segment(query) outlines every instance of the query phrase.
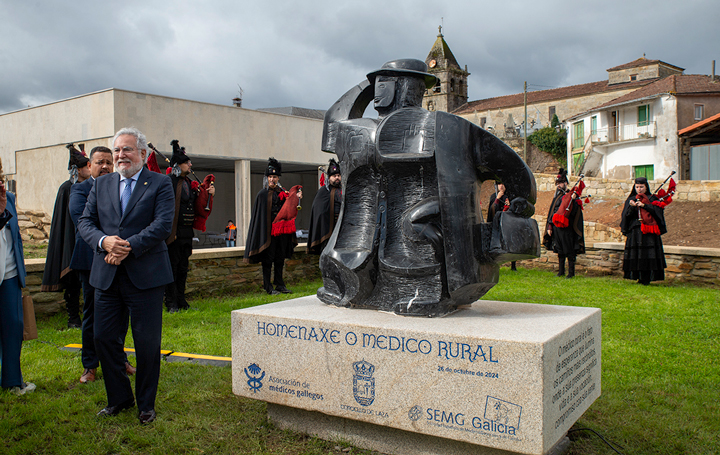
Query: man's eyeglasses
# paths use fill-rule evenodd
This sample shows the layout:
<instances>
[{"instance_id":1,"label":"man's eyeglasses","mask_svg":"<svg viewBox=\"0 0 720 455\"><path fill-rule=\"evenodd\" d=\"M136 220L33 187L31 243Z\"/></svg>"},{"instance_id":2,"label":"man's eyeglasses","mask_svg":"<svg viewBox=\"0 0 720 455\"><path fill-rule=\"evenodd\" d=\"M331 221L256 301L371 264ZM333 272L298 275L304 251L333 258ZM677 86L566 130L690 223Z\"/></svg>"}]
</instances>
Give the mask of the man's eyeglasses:
<instances>
[{"instance_id":1,"label":"man's eyeglasses","mask_svg":"<svg viewBox=\"0 0 720 455\"><path fill-rule=\"evenodd\" d=\"M121 151L122 151L126 153L132 152L137 150L137 148L131 147L126 146L121 148L117 147L113 149L113 153L118 153Z\"/></svg>"}]
</instances>

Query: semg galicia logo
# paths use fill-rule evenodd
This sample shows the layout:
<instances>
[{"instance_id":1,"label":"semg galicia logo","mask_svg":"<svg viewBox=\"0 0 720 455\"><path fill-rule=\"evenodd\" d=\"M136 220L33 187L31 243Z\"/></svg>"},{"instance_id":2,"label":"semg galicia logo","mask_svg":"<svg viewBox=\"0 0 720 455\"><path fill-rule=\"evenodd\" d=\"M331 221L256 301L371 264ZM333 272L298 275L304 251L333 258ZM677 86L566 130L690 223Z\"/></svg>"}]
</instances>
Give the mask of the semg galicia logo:
<instances>
[{"instance_id":1,"label":"semg galicia logo","mask_svg":"<svg viewBox=\"0 0 720 455\"><path fill-rule=\"evenodd\" d=\"M483 417L469 414L462 410L428 408L424 409L417 405L413 406L408 412L408 417L411 421L415 422L423 418L428 425L455 430L478 432L483 431L514 436L518 434L522 407L504 400L488 396L486 400L486 405Z\"/></svg>"},{"instance_id":2,"label":"semg galicia logo","mask_svg":"<svg viewBox=\"0 0 720 455\"><path fill-rule=\"evenodd\" d=\"M364 360L353 363L353 394L356 402L363 406L368 406L373 403L375 396L375 379L372 377L375 370L375 366Z\"/></svg>"}]
</instances>

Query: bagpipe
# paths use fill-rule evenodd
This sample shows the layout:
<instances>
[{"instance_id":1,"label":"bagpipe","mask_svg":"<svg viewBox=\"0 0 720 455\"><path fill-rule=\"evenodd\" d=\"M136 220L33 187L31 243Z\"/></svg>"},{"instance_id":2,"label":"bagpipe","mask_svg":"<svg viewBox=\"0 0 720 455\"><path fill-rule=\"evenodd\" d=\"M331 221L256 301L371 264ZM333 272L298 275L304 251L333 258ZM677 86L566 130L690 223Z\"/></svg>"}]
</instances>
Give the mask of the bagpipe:
<instances>
[{"instance_id":1,"label":"bagpipe","mask_svg":"<svg viewBox=\"0 0 720 455\"><path fill-rule=\"evenodd\" d=\"M552 222L556 227L567 228L570 223L569 217L571 212L573 199L573 194L576 195L575 200L582 210L583 201L581 199L581 194L585 186L583 179L585 174L581 174L578 180L571 189L567 191L563 197L560 205L558 209L552 217ZM589 195L585 198L585 203L589 203Z\"/></svg>"},{"instance_id":2,"label":"bagpipe","mask_svg":"<svg viewBox=\"0 0 720 455\"><path fill-rule=\"evenodd\" d=\"M672 197L676 191L676 183L672 177L677 171L672 171L670 175L665 180L655 191L652 195L656 197L656 200L651 203L663 209L672 202ZM666 191L662 188L669 180L668 190Z\"/></svg>"},{"instance_id":3,"label":"bagpipe","mask_svg":"<svg viewBox=\"0 0 720 455\"><path fill-rule=\"evenodd\" d=\"M197 193L197 195L194 206L194 216L193 228L205 233L206 227L206 221L212 211L213 201L213 197L209 194L208 189L214 185L214 174L209 174L201 181L191 168L189 170L195 180L191 181L191 189ZM148 169L154 172L162 173L157 162L156 154L164 159L169 165L170 161L165 155L155 148L152 143L148 143L148 147L153 151L147 160ZM178 140L174 140L170 143L174 148L179 146ZM170 174L172 167L167 167L166 174Z\"/></svg>"},{"instance_id":4,"label":"bagpipe","mask_svg":"<svg viewBox=\"0 0 720 455\"><path fill-rule=\"evenodd\" d=\"M296 185L288 191L278 184L280 191L279 198L286 201L276 216L272 223L271 236L278 236L284 234L290 234L296 232L295 220L297 216L298 211L302 209L299 196L302 194L302 185Z\"/></svg>"},{"instance_id":5,"label":"bagpipe","mask_svg":"<svg viewBox=\"0 0 720 455\"><path fill-rule=\"evenodd\" d=\"M644 205L653 205L663 209L672 202L672 196L675 194L676 184L672 176L677 172L673 171L655 191L651 196L640 192L636 196L636 201L640 202ZM660 229L656 221L648 210L638 206L638 219L641 223L641 232L644 234L652 234L661 235ZM668 191L665 191L662 187L669 181ZM652 196L655 200L650 200Z\"/></svg>"}]
</instances>

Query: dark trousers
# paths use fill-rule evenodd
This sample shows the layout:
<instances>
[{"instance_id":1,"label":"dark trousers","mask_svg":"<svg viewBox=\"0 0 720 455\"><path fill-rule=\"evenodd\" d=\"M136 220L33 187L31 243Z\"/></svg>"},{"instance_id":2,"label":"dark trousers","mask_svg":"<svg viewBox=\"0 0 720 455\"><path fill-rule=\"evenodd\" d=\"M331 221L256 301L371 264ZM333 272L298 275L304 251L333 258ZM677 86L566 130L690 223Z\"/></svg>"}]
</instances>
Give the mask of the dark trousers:
<instances>
[{"instance_id":1,"label":"dark trousers","mask_svg":"<svg viewBox=\"0 0 720 455\"><path fill-rule=\"evenodd\" d=\"M263 253L263 257L261 262L263 275L263 287L267 292L271 292L273 289L270 278L271 274L271 270L274 264L274 275L272 283L276 286L285 286L282 274L284 265L285 256L282 244L281 236L276 237L272 237L270 245Z\"/></svg>"},{"instance_id":2,"label":"dark trousers","mask_svg":"<svg viewBox=\"0 0 720 455\"><path fill-rule=\"evenodd\" d=\"M137 405L140 412L154 409L160 372L160 354L162 323L162 301L164 286L141 290L134 286L121 265L118 269L112 284L105 292L96 288L95 299L95 346L102 367L109 406L116 406L133 398L133 393L125 368L125 357L123 342L129 316L134 341L137 364L135 384Z\"/></svg>"},{"instance_id":3,"label":"dark trousers","mask_svg":"<svg viewBox=\"0 0 720 455\"><path fill-rule=\"evenodd\" d=\"M185 309L189 307L185 297L185 291L189 265L189 258L192 253L192 239L177 239L168 246L168 252L170 260L174 281L173 283L169 283L165 288L165 302L168 309L174 308Z\"/></svg>"},{"instance_id":4,"label":"dark trousers","mask_svg":"<svg viewBox=\"0 0 720 455\"><path fill-rule=\"evenodd\" d=\"M94 334L94 312L95 288L89 282L90 271L78 271L82 286L84 303L83 306L82 334L82 364L84 368L89 369L97 368L99 365L99 360L95 349Z\"/></svg>"},{"instance_id":5,"label":"dark trousers","mask_svg":"<svg viewBox=\"0 0 720 455\"><path fill-rule=\"evenodd\" d=\"M99 368L99 360L95 349L94 332L94 328L95 312L94 308L95 296L95 289L89 282L90 271L79 270L78 273L82 286L84 303L83 308L82 333L82 355L81 359L83 367L87 369ZM122 330L121 343L124 344L128 327L127 322L123 331ZM126 314L123 319L128 320Z\"/></svg>"},{"instance_id":6,"label":"dark trousers","mask_svg":"<svg viewBox=\"0 0 720 455\"><path fill-rule=\"evenodd\" d=\"M20 365L21 348L23 339L23 329L22 290L17 276L3 281L0 287L0 361L1 365L0 384L4 389L22 385L23 381Z\"/></svg>"},{"instance_id":7,"label":"dark trousers","mask_svg":"<svg viewBox=\"0 0 720 455\"><path fill-rule=\"evenodd\" d=\"M68 315L68 322L80 323L80 310L79 299L81 291L81 282L77 272L73 270L64 275L61 280L64 287L64 298Z\"/></svg>"}]
</instances>

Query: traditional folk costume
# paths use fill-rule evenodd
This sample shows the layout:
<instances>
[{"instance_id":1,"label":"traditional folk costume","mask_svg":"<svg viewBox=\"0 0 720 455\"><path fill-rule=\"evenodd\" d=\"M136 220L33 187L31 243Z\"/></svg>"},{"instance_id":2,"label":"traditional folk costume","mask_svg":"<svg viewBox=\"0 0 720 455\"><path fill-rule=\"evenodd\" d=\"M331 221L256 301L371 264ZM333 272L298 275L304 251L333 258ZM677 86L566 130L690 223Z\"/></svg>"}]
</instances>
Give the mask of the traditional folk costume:
<instances>
[{"instance_id":1,"label":"traditional folk costume","mask_svg":"<svg viewBox=\"0 0 720 455\"><path fill-rule=\"evenodd\" d=\"M328 177L335 175L340 174L340 168L337 162L332 158L328 164L326 182L318 191L313 202L311 213L311 219L308 236L307 249L307 253L319 255L325 247L335 227L342 205L342 185L332 186Z\"/></svg>"},{"instance_id":2,"label":"traditional folk costume","mask_svg":"<svg viewBox=\"0 0 720 455\"><path fill-rule=\"evenodd\" d=\"M664 271L666 264L662 242L661 235L667 232L664 216L664 208L669 201L661 201L656 195L651 195L647 179L643 177L635 178L635 184L645 185L646 193L638 194L634 186L624 205L620 227L622 234L627 236L624 253L623 264L624 278L635 280L642 284L646 285L653 281L664 281ZM640 200L645 204L643 208L629 205L631 200Z\"/></svg>"},{"instance_id":3,"label":"traditional folk costume","mask_svg":"<svg viewBox=\"0 0 720 455\"><path fill-rule=\"evenodd\" d=\"M274 188L265 187L259 191L254 202L252 215L246 241L244 261L252 263L262 263L263 287L268 294L291 293L286 287L282 275L285 259L290 258L297 243L294 218L291 214L285 218L279 216L290 195L278 185ZM270 158L265 173L265 177L272 175L281 176L281 165L275 158ZM274 273L272 285L270 275L274 265ZM288 209L293 209L289 204ZM297 211L295 206L295 216Z\"/></svg>"},{"instance_id":4,"label":"traditional folk costume","mask_svg":"<svg viewBox=\"0 0 720 455\"><path fill-rule=\"evenodd\" d=\"M576 255L585 253L583 215L580 194L584 185L581 180L574 190L557 189L549 208L543 239L543 244L547 251L552 251L558 254L559 266L558 277L565 276L565 261L567 257L568 265L567 279L575 276ZM556 184L563 183L568 183L567 176L567 171L561 168L556 180ZM572 193L576 193L578 197L572 201Z\"/></svg>"},{"instance_id":5,"label":"traditional folk costume","mask_svg":"<svg viewBox=\"0 0 720 455\"><path fill-rule=\"evenodd\" d=\"M169 313L189 308L185 295L186 284L189 267L189 258L192 253L192 240L194 236L193 228L205 232L205 221L209 215L212 208L212 201L208 195L207 191L215 177L211 174L206 177L201 185L194 181L190 180L188 176L182 176L179 165L190 161L183 148L179 147L178 140L172 140L173 154L170 161L170 174L175 196L175 212L171 234L166 241L173 275L174 282L167 284L165 290L165 303ZM210 210L205 210L206 205Z\"/></svg>"},{"instance_id":6,"label":"traditional folk costume","mask_svg":"<svg viewBox=\"0 0 720 455\"><path fill-rule=\"evenodd\" d=\"M70 265L75 244L75 226L71 220L68 208L71 186L78 181L78 169L85 167L89 161L85 154L75 148L73 144L67 145L70 155L68 168L71 177L60 186L57 194L53 212L46 261L41 288L41 292L56 292L64 289L64 295L68 316L68 327L75 328L81 327L79 300L81 289L81 283L77 272L71 270Z\"/></svg>"}]
</instances>

